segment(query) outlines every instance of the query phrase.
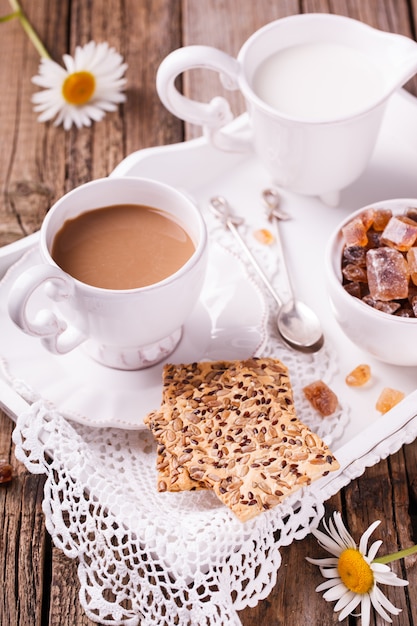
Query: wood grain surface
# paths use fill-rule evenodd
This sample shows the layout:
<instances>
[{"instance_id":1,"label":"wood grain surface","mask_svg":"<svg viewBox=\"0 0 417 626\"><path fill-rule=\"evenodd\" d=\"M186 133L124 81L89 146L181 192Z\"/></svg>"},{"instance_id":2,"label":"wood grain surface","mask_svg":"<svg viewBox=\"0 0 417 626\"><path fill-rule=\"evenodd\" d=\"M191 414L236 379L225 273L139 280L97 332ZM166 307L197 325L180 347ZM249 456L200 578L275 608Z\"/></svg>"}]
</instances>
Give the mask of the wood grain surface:
<instances>
[{"instance_id":1,"label":"wood grain surface","mask_svg":"<svg viewBox=\"0 0 417 626\"><path fill-rule=\"evenodd\" d=\"M60 127L38 123L30 99L36 89L30 80L38 70L39 56L16 20L0 24L0 245L7 244L37 230L51 203L63 194L83 182L106 175L129 153L142 148L173 143L199 136L200 129L180 122L164 109L156 93L155 76L159 64L172 49L189 44L210 44L235 55L250 34L271 20L301 12L328 12L351 16L378 28L415 37L417 22L417 0L173 0L22 0L23 6L53 59L61 61L62 55L91 40L107 41L123 55L128 65L127 102L97 125L67 132ZM78 600L77 563L69 559L53 546L45 527L42 509L43 477L31 474L15 459L12 438L13 423L5 414L0 415L0 457L9 461L15 470L12 484L0 487L0 626L92 626L93 622L86 617ZM384 539L384 549L391 551L406 547L417 541L417 443L412 443L370 469L326 504L327 514L336 509L342 511L352 533L358 537L373 520L381 518L382 524L373 536ZM338 619L315 588L322 580L316 567L307 564L304 557L324 555L313 538L309 537L282 550L282 563L275 588L269 596L255 607L243 610L240 614L243 626L273 626L334 625ZM410 582L409 587L384 589L392 602L404 610L393 622L398 626L417 626L417 559L410 558L394 564L393 569ZM189 96L205 101L220 93L218 76L211 72L194 71L183 76L183 89ZM244 111L242 97L229 93L235 114ZM8 0L0 0L0 16L11 12ZM414 78L406 87L417 96L417 83ZM379 616L372 615L371 626L384 624ZM353 617L344 621L344 626L357 623Z\"/></svg>"}]
</instances>

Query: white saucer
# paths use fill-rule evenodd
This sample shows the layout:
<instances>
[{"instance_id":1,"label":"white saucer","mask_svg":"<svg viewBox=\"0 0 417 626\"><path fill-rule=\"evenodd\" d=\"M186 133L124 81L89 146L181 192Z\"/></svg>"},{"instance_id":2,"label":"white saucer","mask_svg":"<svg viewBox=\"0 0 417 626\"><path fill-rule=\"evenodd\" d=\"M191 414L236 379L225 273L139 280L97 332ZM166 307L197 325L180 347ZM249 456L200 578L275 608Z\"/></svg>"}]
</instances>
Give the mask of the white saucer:
<instances>
[{"instance_id":1,"label":"white saucer","mask_svg":"<svg viewBox=\"0 0 417 626\"><path fill-rule=\"evenodd\" d=\"M12 387L29 402L42 398L68 418L86 425L132 429L143 428L143 418L150 410L160 407L163 362L142 371L129 372L107 368L92 360L79 348L66 355L58 356L48 353L38 339L26 335L12 323L7 312L7 302L10 286L20 273L30 266L41 262L36 248L32 248L16 263L12 265L0 284L0 315L1 333L0 358L4 376ZM200 301L184 326L183 335L178 347L168 358L168 362L185 363L197 360L238 359L247 358L260 352L267 336L267 310L261 291L249 277L243 264L234 254L216 242L211 242L208 270ZM45 298L42 293L36 298Z\"/></svg>"}]
</instances>

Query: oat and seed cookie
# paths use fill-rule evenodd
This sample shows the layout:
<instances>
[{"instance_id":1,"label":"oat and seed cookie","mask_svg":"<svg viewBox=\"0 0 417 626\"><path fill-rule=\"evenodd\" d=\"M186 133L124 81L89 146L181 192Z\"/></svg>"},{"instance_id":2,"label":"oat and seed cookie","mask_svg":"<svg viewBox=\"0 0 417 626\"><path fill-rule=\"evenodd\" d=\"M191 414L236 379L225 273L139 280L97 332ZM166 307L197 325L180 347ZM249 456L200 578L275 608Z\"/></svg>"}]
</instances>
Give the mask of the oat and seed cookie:
<instances>
[{"instance_id":1,"label":"oat and seed cookie","mask_svg":"<svg viewBox=\"0 0 417 626\"><path fill-rule=\"evenodd\" d=\"M158 443L158 489L162 492L210 488L243 522L280 503L286 496L326 474L339 468L339 464L324 442L296 417L288 369L278 360L270 358L252 358L244 361L223 361L173 365L165 365L163 373L163 391L161 408L147 415L145 422L152 431Z\"/></svg>"}]
</instances>

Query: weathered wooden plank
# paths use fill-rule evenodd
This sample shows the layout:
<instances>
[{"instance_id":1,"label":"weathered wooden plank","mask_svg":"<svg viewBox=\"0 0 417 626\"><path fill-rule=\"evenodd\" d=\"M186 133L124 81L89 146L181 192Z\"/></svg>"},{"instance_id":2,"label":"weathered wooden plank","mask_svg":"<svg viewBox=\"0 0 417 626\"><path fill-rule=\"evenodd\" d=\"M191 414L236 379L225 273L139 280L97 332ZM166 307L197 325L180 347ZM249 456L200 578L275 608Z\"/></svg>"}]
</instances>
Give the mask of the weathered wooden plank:
<instances>
[{"instance_id":1,"label":"weathered wooden plank","mask_svg":"<svg viewBox=\"0 0 417 626\"><path fill-rule=\"evenodd\" d=\"M417 441L408 445L404 446L401 452L393 457L392 462L393 472L395 479L395 497L398 489L407 496L400 504L396 504L395 518L398 530L399 543L401 549L409 547L417 542L417 494L416 490L417 480ZM410 623L415 625L417 621L416 613L417 601L417 554L402 560L400 564L401 575L409 581L409 585L407 589L408 601L408 610L411 616ZM401 473L397 469L397 455L401 460ZM403 469L402 460L402 454L405 462L405 469Z\"/></svg>"},{"instance_id":2,"label":"weathered wooden plank","mask_svg":"<svg viewBox=\"0 0 417 626\"><path fill-rule=\"evenodd\" d=\"M48 151L44 149L48 144L44 127L37 124L30 100L35 90L30 78L37 73L39 61L38 53L29 41L16 19L1 25L2 64L1 73L2 97L2 125L0 159L0 182L1 186L0 221L0 245L13 241L37 229L45 214L51 199L61 191L56 189L56 183L59 179L59 159L48 158ZM48 15L53 15L53 6L49 12L45 3L28 3L28 14L31 20L36 26L48 23ZM56 40L60 40L65 31L65 20L55 34ZM10 13L10 5L3 0L2 5L2 14ZM51 142L56 145L56 135L51 128Z\"/></svg>"},{"instance_id":3,"label":"weathered wooden plank","mask_svg":"<svg viewBox=\"0 0 417 626\"><path fill-rule=\"evenodd\" d=\"M0 486L0 551L1 555L0 580L2 591L0 598L0 623L5 626L17 624L40 624L44 602L44 585L45 555L50 541L45 529L42 509L43 487L43 477L32 475L25 470L24 466L15 459L11 442L12 421L0 411L0 457L6 459L13 466L13 478L11 483Z\"/></svg>"},{"instance_id":4,"label":"weathered wooden plank","mask_svg":"<svg viewBox=\"0 0 417 626\"><path fill-rule=\"evenodd\" d=\"M83 44L92 39L96 41L107 41L118 50L128 64L126 102L117 114L108 114L104 120L90 129L69 132L65 154L67 169L67 187L73 187L89 180L108 175L127 154L142 148L181 141L183 135L181 122L173 118L163 107L156 93L155 82L156 69L164 56L172 49L180 45L180 3L176 0L154 0L148 3L131 0L125 2L114 0L109 8L107 0L95 0L90 3L73 3L70 18L70 30L71 50L78 44ZM85 615L78 600L77 562L70 560L54 548L52 566L50 614L50 623L54 624L86 626L93 623Z\"/></svg>"},{"instance_id":5,"label":"weathered wooden plank","mask_svg":"<svg viewBox=\"0 0 417 626\"><path fill-rule=\"evenodd\" d=\"M86 615L79 602L78 593L80 587L77 572L77 561L68 558L58 549L53 546L51 557L51 564L52 570L51 574L50 595L48 610L48 620L45 624L65 626L75 625L78 626L93 626L96 622L91 621Z\"/></svg>"}]
</instances>

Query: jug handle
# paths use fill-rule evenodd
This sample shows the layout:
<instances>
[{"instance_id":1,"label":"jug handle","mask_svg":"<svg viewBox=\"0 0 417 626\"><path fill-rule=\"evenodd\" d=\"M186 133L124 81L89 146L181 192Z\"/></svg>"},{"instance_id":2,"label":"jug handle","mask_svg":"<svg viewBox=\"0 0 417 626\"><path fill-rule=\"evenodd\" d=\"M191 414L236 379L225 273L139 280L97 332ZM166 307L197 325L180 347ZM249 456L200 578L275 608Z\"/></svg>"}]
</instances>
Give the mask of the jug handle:
<instances>
[{"instance_id":1,"label":"jug handle","mask_svg":"<svg viewBox=\"0 0 417 626\"><path fill-rule=\"evenodd\" d=\"M215 97L208 103L197 102L181 94L175 87L175 79L187 70L200 68L213 70L219 73L222 84L226 89L235 90L239 88L237 79L240 66L238 61L226 53L211 46L193 45L177 49L172 52L163 60L158 69L156 79L156 86L159 97L166 108L176 116L183 120L203 127L204 134L215 147L227 151L243 152L251 149L251 144L249 138L233 136L222 131L225 125L231 122L234 118L227 100L220 96Z\"/></svg>"}]
</instances>

